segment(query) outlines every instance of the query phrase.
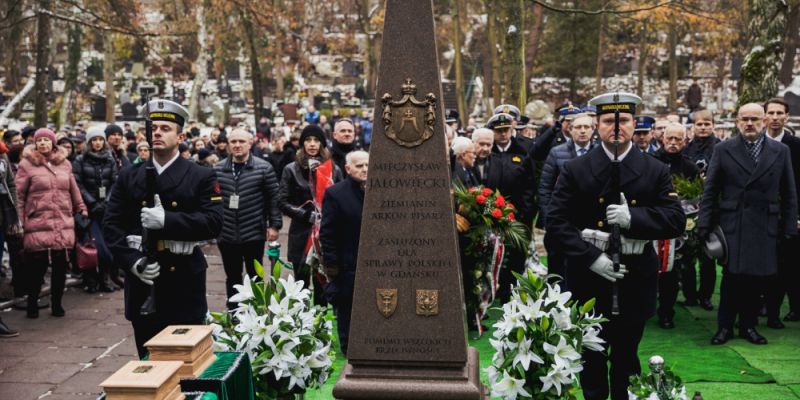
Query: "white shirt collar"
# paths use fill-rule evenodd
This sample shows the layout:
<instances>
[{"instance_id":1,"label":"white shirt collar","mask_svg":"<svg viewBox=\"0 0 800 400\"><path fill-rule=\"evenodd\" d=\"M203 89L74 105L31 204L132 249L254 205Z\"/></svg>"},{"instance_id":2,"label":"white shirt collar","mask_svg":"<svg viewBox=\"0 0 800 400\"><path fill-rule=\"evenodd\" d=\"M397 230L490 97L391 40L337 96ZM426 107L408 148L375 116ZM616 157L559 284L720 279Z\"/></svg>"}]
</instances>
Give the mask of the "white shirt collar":
<instances>
[{"instance_id":1,"label":"white shirt collar","mask_svg":"<svg viewBox=\"0 0 800 400\"><path fill-rule=\"evenodd\" d=\"M585 146L581 146L578 144L574 142L573 141L575 148L577 154L579 151L579 149L583 149L587 152L590 150L591 142L587 143Z\"/></svg>"},{"instance_id":2,"label":"white shirt collar","mask_svg":"<svg viewBox=\"0 0 800 400\"><path fill-rule=\"evenodd\" d=\"M161 166L156 160L154 156L153 159L153 163L155 168L158 175L160 175L177 160L178 157L180 157L180 152L176 152L175 156L171 159L163 166Z\"/></svg>"},{"instance_id":3,"label":"white shirt collar","mask_svg":"<svg viewBox=\"0 0 800 400\"><path fill-rule=\"evenodd\" d=\"M774 140L778 142L782 142L782 140L785 134L785 130L782 130L780 134L773 138L768 132L765 136L770 139Z\"/></svg>"},{"instance_id":4,"label":"white shirt collar","mask_svg":"<svg viewBox=\"0 0 800 400\"><path fill-rule=\"evenodd\" d=\"M629 145L627 150L618 156L617 159L621 162L628 154L634 147L633 143L632 142L628 142ZM610 151L608 150L604 144L600 144L606 154L610 160L614 160L614 154Z\"/></svg>"},{"instance_id":5,"label":"white shirt collar","mask_svg":"<svg viewBox=\"0 0 800 400\"><path fill-rule=\"evenodd\" d=\"M509 139L509 142L504 146L500 146L498 143L498 146L499 150L503 153L507 152L511 145L511 141Z\"/></svg>"}]
</instances>

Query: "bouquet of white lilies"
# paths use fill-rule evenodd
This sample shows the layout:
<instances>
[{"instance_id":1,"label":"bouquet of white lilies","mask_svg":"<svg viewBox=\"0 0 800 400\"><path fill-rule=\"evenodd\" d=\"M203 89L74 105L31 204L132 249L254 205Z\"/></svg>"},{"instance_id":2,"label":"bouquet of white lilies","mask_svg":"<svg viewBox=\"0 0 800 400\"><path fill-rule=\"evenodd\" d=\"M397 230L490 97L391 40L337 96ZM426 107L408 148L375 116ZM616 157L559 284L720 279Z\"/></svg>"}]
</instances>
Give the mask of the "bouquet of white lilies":
<instances>
[{"instance_id":1,"label":"bouquet of white lilies","mask_svg":"<svg viewBox=\"0 0 800 400\"><path fill-rule=\"evenodd\" d=\"M280 270L279 266L273 270L273 275L262 280L255 277L246 276L243 285L234 285L238 293L229 299L239 305L233 312L211 313L215 351L241 351L247 353L252 364L256 392L259 399L273 399L283 396L303 393L308 389L321 386L329 378L335 353L332 347L332 322L326 319L324 309L312 305L309 290L303 288L303 281L295 281L291 275L286 280L279 278ZM257 264L259 275L263 276L263 269Z\"/></svg>"},{"instance_id":2,"label":"bouquet of white lilies","mask_svg":"<svg viewBox=\"0 0 800 400\"><path fill-rule=\"evenodd\" d=\"M553 283L554 276L541 277L529 269L524 277L515 273L518 283L513 289L511 300L503 306L503 317L494 324L495 330L490 342L495 351L491 366L486 369L493 395L506 399L561 399L574 398L578 373L582 370L581 352L584 348L602 352L604 340L599 337L600 325L605 319L590 313L594 306L594 298L581 306L571 299L571 292L561 292L560 287Z\"/></svg>"}]
</instances>

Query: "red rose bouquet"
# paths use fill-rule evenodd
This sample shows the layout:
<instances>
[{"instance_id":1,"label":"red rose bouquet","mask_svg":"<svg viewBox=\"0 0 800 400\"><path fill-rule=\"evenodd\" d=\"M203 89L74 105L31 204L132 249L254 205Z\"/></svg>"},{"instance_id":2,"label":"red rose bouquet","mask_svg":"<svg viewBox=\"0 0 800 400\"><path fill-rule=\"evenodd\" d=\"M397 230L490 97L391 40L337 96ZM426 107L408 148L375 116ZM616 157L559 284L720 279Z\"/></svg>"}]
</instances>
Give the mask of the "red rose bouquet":
<instances>
[{"instance_id":1,"label":"red rose bouquet","mask_svg":"<svg viewBox=\"0 0 800 400\"><path fill-rule=\"evenodd\" d=\"M494 300L498 285L499 270L504 267L505 247L510 246L526 253L530 235L528 228L522 223L516 220L515 214L517 210L513 204L505 199L499 191L480 186L467 188L457 180L454 184L454 193L457 206L456 220L458 232L461 235L465 298L468 316L474 316L478 331L482 335L481 321Z\"/></svg>"}]
</instances>

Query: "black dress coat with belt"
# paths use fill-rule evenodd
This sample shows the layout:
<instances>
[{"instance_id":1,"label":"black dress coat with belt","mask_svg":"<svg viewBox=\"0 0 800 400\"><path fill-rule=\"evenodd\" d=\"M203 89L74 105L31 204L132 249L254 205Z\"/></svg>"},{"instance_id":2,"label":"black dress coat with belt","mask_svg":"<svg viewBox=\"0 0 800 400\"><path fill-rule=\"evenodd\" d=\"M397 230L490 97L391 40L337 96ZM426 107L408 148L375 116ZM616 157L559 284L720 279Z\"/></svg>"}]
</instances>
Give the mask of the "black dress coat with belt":
<instances>
[{"instance_id":1,"label":"black dress coat with belt","mask_svg":"<svg viewBox=\"0 0 800 400\"><path fill-rule=\"evenodd\" d=\"M610 231L606 218L606 207L617 199L620 194L612 192L610 185L611 163L601 144L584 155L567 162L559 178L549 204L546 232L548 242L558 244L558 252L566 258L567 268L566 285L581 302L596 298L595 310L608 318L611 314L612 283L588 269L603 251L582 239L581 231L586 228ZM657 159L631 148L621 163L620 172L620 187L627 199L631 216L630 228L621 230L623 236L636 239L653 240L674 238L683 232L685 225L685 216L673 188L668 167ZM656 303L658 262L652 244L647 244L643 253L639 255L622 255L621 260L629 272L619 282L619 302L622 315L632 319L647 319L655 313Z\"/></svg>"},{"instance_id":2,"label":"black dress coat with belt","mask_svg":"<svg viewBox=\"0 0 800 400\"><path fill-rule=\"evenodd\" d=\"M278 205L282 213L291 219L288 235L288 249L287 258L293 265L296 271L305 260L302 260L312 225L309 219L313 208L311 191L307 175L308 171L302 170L296 162L290 162L283 170L278 195ZM336 183L342 180L342 172L335 166L332 180Z\"/></svg>"},{"instance_id":3,"label":"black dress coat with belt","mask_svg":"<svg viewBox=\"0 0 800 400\"><path fill-rule=\"evenodd\" d=\"M165 210L164 229L148 231L153 240L191 241L198 242L217 238L222 228L223 213L220 187L213 169L202 167L180 156L156 178L156 191ZM191 255L178 255L165 251L157 252L156 258L161 268L159 277L155 279L157 317L161 322L172 323L202 320L207 313L206 290L206 259L200 248L196 247ZM110 194L104 220L104 236L116 262L127 271L144 255L140 250L129 247L126 239L127 235L142 235L142 228L140 215L146 196L145 162L122 170ZM149 295L150 287L142 282L135 275L128 274L125 284L125 315L127 319L133 321L139 318L139 309Z\"/></svg>"},{"instance_id":4,"label":"black dress coat with belt","mask_svg":"<svg viewBox=\"0 0 800 400\"><path fill-rule=\"evenodd\" d=\"M716 145L706 176L706 181L698 221L698 229L711 230L717 223L723 229L728 247L728 271L732 273L759 276L767 276L777 273L777 240L779 236L797 234L797 195L792 167L790 150L786 145L766 138L757 163L753 161L745 146L745 139L741 135Z\"/></svg>"},{"instance_id":5,"label":"black dress coat with belt","mask_svg":"<svg viewBox=\"0 0 800 400\"><path fill-rule=\"evenodd\" d=\"M501 152L496 143L493 148L492 152L484 162L483 173L479 182L490 189L499 190L506 200L511 202L518 210L517 216L519 220L525 222L528 227L532 220L535 207L534 203L535 189L531 172L527 165L528 155L524 147L517 142L516 138L511 138L511 144L505 152Z\"/></svg>"}]
</instances>

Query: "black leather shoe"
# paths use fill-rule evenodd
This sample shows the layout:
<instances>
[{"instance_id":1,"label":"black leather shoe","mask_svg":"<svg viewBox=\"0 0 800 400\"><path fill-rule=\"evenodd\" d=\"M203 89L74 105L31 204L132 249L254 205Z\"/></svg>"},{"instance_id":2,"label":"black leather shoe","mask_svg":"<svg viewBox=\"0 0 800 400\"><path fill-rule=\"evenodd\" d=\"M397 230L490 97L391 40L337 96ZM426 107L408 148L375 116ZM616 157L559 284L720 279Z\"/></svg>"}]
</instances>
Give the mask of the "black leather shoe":
<instances>
[{"instance_id":1,"label":"black leather shoe","mask_svg":"<svg viewBox=\"0 0 800 400\"><path fill-rule=\"evenodd\" d=\"M50 303L47 300L39 299L37 303L39 309L44 309L50 307ZM22 302L14 305L13 307L15 310L19 310L23 311L27 310L27 306L26 302Z\"/></svg>"},{"instance_id":2,"label":"black leather shoe","mask_svg":"<svg viewBox=\"0 0 800 400\"><path fill-rule=\"evenodd\" d=\"M111 293L115 291L115 289L109 285L105 284L100 284L98 287L98 291L105 293Z\"/></svg>"},{"instance_id":3,"label":"black leather shoe","mask_svg":"<svg viewBox=\"0 0 800 400\"><path fill-rule=\"evenodd\" d=\"M733 335L730 329L722 328L717 331L717 333L712 337L711 342L712 345L719 345L723 344L732 339Z\"/></svg>"},{"instance_id":4,"label":"black leather shoe","mask_svg":"<svg viewBox=\"0 0 800 400\"><path fill-rule=\"evenodd\" d=\"M750 328L739 332L739 336L746 339L749 343L760 345L766 345L768 342L766 338L762 336L753 328Z\"/></svg>"},{"instance_id":5,"label":"black leather shoe","mask_svg":"<svg viewBox=\"0 0 800 400\"><path fill-rule=\"evenodd\" d=\"M704 309L705 310L710 311L714 309L714 307L710 300L711 299L700 299L699 302L700 307Z\"/></svg>"},{"instance_id":6,"label":"black leather shoe","mask_svg":"<svg viewBox=\"0 0 800 400\"><path fill-rule=\"evenodd\" d=\"M674 329L675 327L673 320L671 319L664 318L659 320L659 327L663 329Z\"/></svg>"},{"instance_id":7,"label":"black leather shoe","mask_svg":"<svg viewBox=\"0 0 800 400\"><path fill-rule=\"evenodd\" d=\"M778 319L771 319L767 321L767 326L772 329L784 329L785 325Z\"/></svg>"},{"instance_id":8,"label":"black leather shoe","mask_svg":"<svg viewBox=\"0 0 800 400\"><path fill-rule=\"evenodd\" d=\"M784 321L791 322L793 322L800 321L800 314L799 314L794 311L789 311L784 318Z\"/></svg>"},{"instance_id":9,"label":"black leather shoe","mask_svg":"<svg viewBox=\"0 0 800 400\"><path fill-rule=\"evenodd\" d=\"M62 306L53 306L51 309L51 314L55 317L61 317L65 316L65 311Z\"/></svg>"}]
</instances>

